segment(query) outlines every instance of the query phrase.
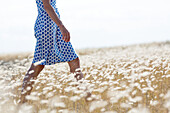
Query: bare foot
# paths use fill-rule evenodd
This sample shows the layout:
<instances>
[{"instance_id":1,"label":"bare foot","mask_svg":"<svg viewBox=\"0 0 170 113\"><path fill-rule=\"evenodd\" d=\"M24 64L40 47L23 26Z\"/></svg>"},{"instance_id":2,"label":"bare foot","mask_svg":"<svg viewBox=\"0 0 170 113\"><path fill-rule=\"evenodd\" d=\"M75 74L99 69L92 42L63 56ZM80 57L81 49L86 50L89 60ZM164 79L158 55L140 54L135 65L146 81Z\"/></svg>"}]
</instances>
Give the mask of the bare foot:
<instances>
[{"instance_id":1,"label":"bare foot","mask_svg":"<svg viewBox=\"0 0 170 113\"><path fill-rule=\"evenodd\" d=\"M87 92L87 94L85 98L86 102L88 102L88 98L92 95L91 94L90 92Z\"/></svg>"}]
</instances>

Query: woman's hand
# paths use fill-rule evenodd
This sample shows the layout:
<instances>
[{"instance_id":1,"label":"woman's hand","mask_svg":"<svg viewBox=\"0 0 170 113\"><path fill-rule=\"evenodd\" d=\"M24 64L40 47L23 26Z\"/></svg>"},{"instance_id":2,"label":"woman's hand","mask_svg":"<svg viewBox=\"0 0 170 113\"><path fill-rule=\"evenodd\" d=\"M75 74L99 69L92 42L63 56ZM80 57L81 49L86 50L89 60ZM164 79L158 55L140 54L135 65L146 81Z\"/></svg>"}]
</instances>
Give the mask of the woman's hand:
<instances>
[{"instance_id":1,"label":"woman's hand","mask_svg":"<svg viewBox=\"0 0 170 113\"><path fill-rule=\"evenodd\" d=\"M60 28L61 32L63 36L64 37L62 37L64 41L69 42L70 40L70 34L68 30L66 29L64 25L61 25Z\"/></svg>"}]
</instances>

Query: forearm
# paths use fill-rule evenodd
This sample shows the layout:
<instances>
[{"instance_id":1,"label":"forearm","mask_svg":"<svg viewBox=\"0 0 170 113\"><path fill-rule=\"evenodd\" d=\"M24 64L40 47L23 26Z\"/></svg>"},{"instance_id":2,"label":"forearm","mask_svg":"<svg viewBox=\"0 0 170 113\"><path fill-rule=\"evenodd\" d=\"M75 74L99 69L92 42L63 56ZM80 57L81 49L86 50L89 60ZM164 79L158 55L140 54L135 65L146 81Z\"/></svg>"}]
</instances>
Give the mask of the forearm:
<instances>
[{"instance_id":1,"label":"forearm","mask_svg":"<svg viewBox=\"0 0 170 113\"><path fill-rule=\"evenodd\" d=\"M44 6L44 8L52 20L60 27L63 25L61 21L58 17L53 8L51 5L47 5L49 6Z\"/></svg>"}]
</instances>

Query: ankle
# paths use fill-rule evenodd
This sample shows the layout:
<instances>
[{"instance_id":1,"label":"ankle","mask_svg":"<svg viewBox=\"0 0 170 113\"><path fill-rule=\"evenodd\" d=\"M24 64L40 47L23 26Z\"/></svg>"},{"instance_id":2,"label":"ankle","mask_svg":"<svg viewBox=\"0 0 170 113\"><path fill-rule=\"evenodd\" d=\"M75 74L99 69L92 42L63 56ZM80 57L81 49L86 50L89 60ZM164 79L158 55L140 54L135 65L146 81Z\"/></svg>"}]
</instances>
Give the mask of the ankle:
<instances>
[{"instance_id":1,"label":"ankle","mask_svg":"<svg viewBox=\"0 0 170 113\"><path fill-rule=\"evenodd\" d=\"M76 77L77 81L82 79L83 77L84 79L83 73L81 72L76 72L75 79Z\"/></svg>"}]
</instances>

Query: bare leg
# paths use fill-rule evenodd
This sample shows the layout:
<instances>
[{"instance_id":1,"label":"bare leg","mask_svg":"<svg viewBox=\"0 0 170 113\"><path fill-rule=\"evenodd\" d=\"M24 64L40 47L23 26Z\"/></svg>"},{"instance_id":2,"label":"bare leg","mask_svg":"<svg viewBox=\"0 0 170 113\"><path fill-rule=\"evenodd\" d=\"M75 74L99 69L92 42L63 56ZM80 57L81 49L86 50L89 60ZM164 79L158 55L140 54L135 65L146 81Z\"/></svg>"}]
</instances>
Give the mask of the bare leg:
<instances>
[{"instance_id":1,"label":"bare leg","mask_svg":"<svg viewBox=\"0 0 170 113\"><path fill-rule=\"evenodd\" d=\"M70 69L71 74L72 73L76 73L75 78L76 76L77 81L82 79L84 77L82 72L80 71L82 70L75 70L79 68L80 68L80 63L79 58L77 58L73 60L69 62L68 62ZM91 93L87 91L87 95L86 95L85 99L87 102L87 98L91 96ZM86 88L86 90L87 90L87 89Z\"/></svg>"},{"instance_id":2,"label":"bare leg","mask_svg":"<svg viewBox=\"0 0 170 113\"><path fill-rule=\"evenodd\" d=\"M68 62L70 69L71 74L72 73L76 73L75 77L78 81L79 80L83 78L83 72L82 74L81 70L75 70L79 68L80 68L80 64L79 57L75 59L69 62Z\"/></svg>"},{"instance_id":3,"label":"bare leg","mask_svg":"<svg viewBox=\"0 0 170 113\"><path fill-rule=\"evenodd\" d=\"M26 74L24 78L22 88L21 95L21 99L20 103L25 103L26 101L25 97L28 95L30 95L31 91L33 88L34 81L30 81L30 80L34 80L37 79L38 74L43 70L44 66L45 65L40 65L34 66L33 62L30 68Z\"/></svg>"}]
</instances>

